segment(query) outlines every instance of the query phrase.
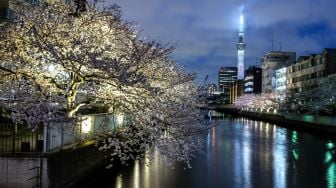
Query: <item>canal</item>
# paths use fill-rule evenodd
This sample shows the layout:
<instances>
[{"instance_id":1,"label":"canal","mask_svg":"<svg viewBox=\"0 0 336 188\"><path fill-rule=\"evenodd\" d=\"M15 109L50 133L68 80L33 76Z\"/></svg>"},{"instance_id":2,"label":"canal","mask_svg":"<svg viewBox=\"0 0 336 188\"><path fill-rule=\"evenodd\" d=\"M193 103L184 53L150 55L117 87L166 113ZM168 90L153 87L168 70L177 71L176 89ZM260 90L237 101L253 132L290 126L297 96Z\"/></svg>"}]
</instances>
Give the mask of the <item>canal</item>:
<instances>
[{"instance_id":1,"label":"canal","mask_svg":"<svg viewBox=\"0 0 336 188\"><path fill-rule=\"evenodd\" d=\"M230 188L230 187L237 188L272 188L270 187L282 188L289 187L294 188L321 187L336 188L336 171L335 140L328 139L302 132L288 129L264 122L250 120L243 118L221 118L213 121L218 121L218 126L212 128L206 138L204 153L200 155L191 162L192 168L186 170L185 165L175 164L174 168L167 166L160 156L155 156L149 166L144 162L137 162L116 172L109 172L94 178L95 180L86 184L87 187L95 187L122 188L182 188L186 187L195 188L217 188L221 187Z\"/></svg>"}]
</instances>

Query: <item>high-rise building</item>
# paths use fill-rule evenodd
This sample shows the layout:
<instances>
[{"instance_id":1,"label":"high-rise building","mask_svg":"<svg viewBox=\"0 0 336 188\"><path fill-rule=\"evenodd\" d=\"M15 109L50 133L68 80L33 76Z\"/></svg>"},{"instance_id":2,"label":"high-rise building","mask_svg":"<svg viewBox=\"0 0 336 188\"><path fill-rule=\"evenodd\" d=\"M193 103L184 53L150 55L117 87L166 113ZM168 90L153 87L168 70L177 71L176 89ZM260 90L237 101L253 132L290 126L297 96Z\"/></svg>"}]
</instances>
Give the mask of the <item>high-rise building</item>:
<instances>
[{"instance_id":1,"label":"high-rise building","mask_svg":"<svg viewBox=\"0 0 336 188\"><path fill-rule=\"evenodd\" d=\"M254 66L250 66L245 72L244 85L244 93L254 93L258 94L261 93L262 75L262 69Z\"/></svg>"},{"instance_id":2,"label":"high-rise building","mask_svg":"<svg viewBox=\"0 0 336 188\"><path fill-rule=\"evenodd\" d=\"M244 61L245 57L244 56L246 45L244 42L244 18L243 13L240 17L239 34L238 42L236 46L237 48L237 61L238 73L238 77L237 75L238 80L240 80L244 79Z\"/></svg>"},{"instance_id":3,"label":"high-rise building","mask_svg":"<svg viewBox=\"0 0 336 188\"><path fill-rule=\"evenodd\" d=\"M229 101L230 93L230 88L233 82L234 83L237 79L237 67L220 67L219 72L219 79L218 90L220 91L224 101Z\"/></svg>"},{"instance_id":4,"label":"high-rise building","mask_svg":"<svg viewBox=\"0 0 336 188\"><path fill-rule=\"evenodd\" d=\"M276 70L290 65L295 63L296 59L296 52L288 52L276 51L272 51L268 53L261 59L262 77L262 92L270 92L275 91L276 85Z\"/></svg>"}]
</instances>

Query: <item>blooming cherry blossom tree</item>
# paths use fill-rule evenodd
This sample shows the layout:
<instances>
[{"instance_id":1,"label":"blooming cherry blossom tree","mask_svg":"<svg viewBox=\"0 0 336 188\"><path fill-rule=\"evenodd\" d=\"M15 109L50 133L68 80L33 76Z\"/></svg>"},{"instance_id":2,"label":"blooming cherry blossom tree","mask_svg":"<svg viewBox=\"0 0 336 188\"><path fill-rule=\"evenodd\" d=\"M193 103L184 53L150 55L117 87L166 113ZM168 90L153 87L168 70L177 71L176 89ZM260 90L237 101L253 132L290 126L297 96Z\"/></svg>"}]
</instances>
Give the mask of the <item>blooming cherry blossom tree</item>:
<instances>
[{"instance_id":1,"label":"blooming cherry blossom tree","mask_svg":"<svg viewBox=\"0 0 336 188\"><path fill-rule=\"evenodd\" d=\"M319 84L314 88L308 89L302 92L294 94L290 97L290 101L286 102L286 110L291 111L302 113L321 115L336 115L336 76L330 76L320 80Z\"/></svg>"},{"instance_id":2,"label":"blooming cherry blossom tree","mask_svg":"<svg viewBox=\"0 0 336 188\"><path fill-rule=\"evenodd\" d=\"M14 121L24 122L33 127L39 125L48 125L53 121L73 120L80 109L96 105L108 106L110 112L128 114L131 119L130 125L121 130L109 132L100 135L100 140L105 140L100 148L123 162L142 158L145 150L150 147L154 146L170 161L181 161L188 162L200 148L202 140L202 134L207 130L208 126L201 126L202 117L196 107L196 88L193 83L194 74L188 73L179 65L170 59L170 55L175 48L147 39L140 39L132 24L122 19L120 9L116 4L100 10L92 6L87 6L86 10L74 16L72 8L62 3L52 3L39 6L33 6L17 1L13 1L17 16L14 21L3 26L0 38L0 67L1 85L0 98L4 108L8 108Z\"/></svg>"},{"instance_id":3,"label":"blooming cherry blossom tree","mask_svg":"<svg viewBox=\"0 0 336 188\"><path fill-rule=\"evenodd\" d=\"M235 102L236 107L241 108L268 109L266 108L279 109L280 103L281 103L281 99L279 99L280 94L275 92L269 92L271 93L253 94L246 94L242 96L238 97L236 103Z\"/></svg>"}]
</instances>

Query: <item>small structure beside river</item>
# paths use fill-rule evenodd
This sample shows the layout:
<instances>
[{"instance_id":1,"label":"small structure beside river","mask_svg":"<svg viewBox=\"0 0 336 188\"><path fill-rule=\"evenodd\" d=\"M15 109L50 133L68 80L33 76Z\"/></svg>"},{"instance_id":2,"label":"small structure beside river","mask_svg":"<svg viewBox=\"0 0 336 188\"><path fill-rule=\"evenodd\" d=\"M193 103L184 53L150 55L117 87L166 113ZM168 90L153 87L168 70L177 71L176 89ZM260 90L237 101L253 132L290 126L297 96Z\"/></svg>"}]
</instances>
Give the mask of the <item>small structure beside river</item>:
<instances>
[{"instance_id":1,"label":"small structure beside river","mask_svg":"<svg viewBox=\"0 0 336 188\"><path fill-rule=\"evenodd\" d=\"M14 125L9 122L4 121L0 123L0 187L9 187L13 188L30 187L65 187L73 185L79 180L95 169L104 165L104 154L95 147L95 143L89 139L102 133L126 126L128 122L124 115L103 114L98 114L77 117L81 120L74 125L69 125L59 122L49 126L39 127L33 131L24 125Z\"/></svg>"}]
</instances>

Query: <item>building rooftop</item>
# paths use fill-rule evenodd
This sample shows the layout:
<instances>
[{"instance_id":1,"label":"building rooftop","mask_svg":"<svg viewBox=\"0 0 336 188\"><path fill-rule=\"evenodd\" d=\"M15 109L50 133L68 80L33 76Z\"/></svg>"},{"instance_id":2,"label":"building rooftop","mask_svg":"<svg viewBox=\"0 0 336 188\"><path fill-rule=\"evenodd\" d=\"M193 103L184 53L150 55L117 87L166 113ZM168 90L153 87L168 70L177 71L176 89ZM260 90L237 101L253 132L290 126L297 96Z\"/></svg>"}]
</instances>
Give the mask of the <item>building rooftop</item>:
<instances>
[{"instance_id":1,"label":"building rooftop","mask_svg":"<svg viewBox=\"0 0 336 188\"><path fill-rule=\"evenodd\" d=\"M219 69L220 71L229 70L233 70L231 69L237 70L237 67L220 67Z\"/></svg>"},{"instance_id":2,"label":"building rooftop","mask_svg":"<svg viewBox=\"0 0 336 188\"><path fill-rule=\"evenodd\" d=\"M307 60L314 54L309 55L311 56L299 56L298 58L298 62L305 61L303 60Z\"/></svg>"}]
</instances>

